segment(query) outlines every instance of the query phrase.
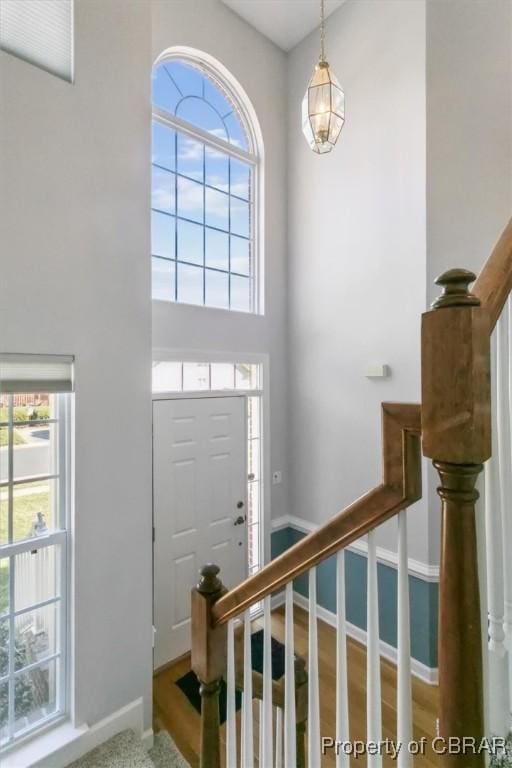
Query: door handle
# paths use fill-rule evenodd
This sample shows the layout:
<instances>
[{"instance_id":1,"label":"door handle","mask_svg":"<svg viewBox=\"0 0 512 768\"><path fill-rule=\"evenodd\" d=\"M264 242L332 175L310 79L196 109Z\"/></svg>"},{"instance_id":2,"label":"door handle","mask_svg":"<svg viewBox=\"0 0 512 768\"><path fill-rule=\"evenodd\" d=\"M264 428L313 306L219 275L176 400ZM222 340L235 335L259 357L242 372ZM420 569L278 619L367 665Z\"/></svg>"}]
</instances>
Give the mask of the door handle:
<instances>
[{"instance_id":1,"label":"door handle","mask_svg":"<svg viewBox=\"0 0 512 768\"><path fill-rule=\"evenodd\" d=\"M241 515L237 517L237 518L234 522L234 524L235 526L244 524L246 520L246 517L242 515Z\"/></svg>"}]
</instances>

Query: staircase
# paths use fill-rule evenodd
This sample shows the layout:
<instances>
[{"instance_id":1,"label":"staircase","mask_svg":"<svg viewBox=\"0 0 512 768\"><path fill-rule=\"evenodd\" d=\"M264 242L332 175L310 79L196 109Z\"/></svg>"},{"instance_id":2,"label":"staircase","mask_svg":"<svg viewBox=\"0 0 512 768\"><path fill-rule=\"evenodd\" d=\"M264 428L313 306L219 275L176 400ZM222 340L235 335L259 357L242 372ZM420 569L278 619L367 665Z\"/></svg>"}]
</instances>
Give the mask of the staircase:
<instances>
[{"instance_id":1,"label":"staircase","mask_svg":"<svg viewBox=\"0 0 512 768\"><path fill-rule=\"evenodd\" d=\"M404 746L396 759L397 768L410 768L414 763L414 751L405 747L413 742L407 526L407 508L421 497L421 455L431 459L441 481L438 490L442 508L442 533L438 648L440 698L438 754L442 768L484 768L491 747L499 750L511 723L512 658L512 339L510 295L512 288L512 224L511 220L478 278L464 269L450 269L435 281L444 289L422 321L422 404L383 403L382 411L383 482L241 584L228 591L223 587L216 565L204 566L198 586L192 592L192 665L201 683L201 768L221 767L218 702L220 681L224 677L228 690L225 759L221 762L229 768L253 768L255 761L252 700L255 696L251 659L251 607L263 602L264 668L257 695L261 702L258 760L264 768L320 768L322 736L334 736L341 744L350 744L345 612L344 548L367 535L367 660L366 681L367 743L377 746L365 754L368 768L382 768L382 698L381 694L376 529L390 518L396 518L398 563L396 740ZM316 567L332 555L336 557L337 631L336 656L336 735L320 733L316 585ZM297 682L294 636L293 578L309 574L309 661L301 685ZM271 678L271 598L285 590L285 672L281 690L276 691ZM244 631L242 673L235 660L235 624L242 620ZM235 688L244 690L241 723L237 730ZM336 759L336 768L349 768L350 756L341 749ZM477 502L485 464L485 490L477 510ZM307 694L307 713L302 712L304 690ZM483 739L492 735L498 737L494 743Z\"/></svg>"}]
</instances>

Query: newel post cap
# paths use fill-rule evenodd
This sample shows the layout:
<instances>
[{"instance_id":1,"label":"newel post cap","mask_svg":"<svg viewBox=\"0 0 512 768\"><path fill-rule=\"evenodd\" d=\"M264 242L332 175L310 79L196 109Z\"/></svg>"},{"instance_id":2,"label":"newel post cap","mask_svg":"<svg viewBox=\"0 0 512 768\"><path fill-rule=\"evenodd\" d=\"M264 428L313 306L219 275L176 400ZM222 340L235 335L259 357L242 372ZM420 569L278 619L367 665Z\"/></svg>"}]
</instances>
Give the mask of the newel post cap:
<instances>
[{"instance_id":1,"label":"newel post cap","mask_svg":"<svg viewBox=\"0 0 512 768\"><path fill-rule=\"evenodd\" d=\"M200 570L200 575L201 577L197 586L197 591L204 595L211 595L221 591L223 587L221 580L217 577L221 569L215 564L210 563L203 566Z\"/></svg>"},{"instance_id":2,"label":"newel post cap","mask_svg":"<svg viewBox=\"0 0 512 768\"><path fill-rule=\"evenodd\" d=\"M443 292L432 304L433 309L457 306L480 306L480 300L473 294L469 290L469 285L476 280L476 275L472 272L468 270L460 268L453 268L443 273L435 279L435 283L443 287Z\"/></svg>"}]
</instances>

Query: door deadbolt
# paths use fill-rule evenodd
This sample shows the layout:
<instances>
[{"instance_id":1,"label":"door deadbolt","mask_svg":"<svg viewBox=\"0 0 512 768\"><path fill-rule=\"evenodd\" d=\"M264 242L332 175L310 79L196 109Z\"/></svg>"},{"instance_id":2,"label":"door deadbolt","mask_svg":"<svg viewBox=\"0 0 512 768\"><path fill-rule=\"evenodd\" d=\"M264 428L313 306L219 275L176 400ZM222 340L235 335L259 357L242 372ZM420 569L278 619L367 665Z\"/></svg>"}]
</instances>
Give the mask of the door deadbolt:
<instances>
[{"instance_id":1,"label":"door deadbolt","mask_svg":"<svg viewBox=\"0 0 512 768\"><path fill-rule=\"evenodd\" d=\"M244 506L244 502L242 501L238 501L237 503L237 507L238 509L242 509Z\"/></svg>"}]
</instances>

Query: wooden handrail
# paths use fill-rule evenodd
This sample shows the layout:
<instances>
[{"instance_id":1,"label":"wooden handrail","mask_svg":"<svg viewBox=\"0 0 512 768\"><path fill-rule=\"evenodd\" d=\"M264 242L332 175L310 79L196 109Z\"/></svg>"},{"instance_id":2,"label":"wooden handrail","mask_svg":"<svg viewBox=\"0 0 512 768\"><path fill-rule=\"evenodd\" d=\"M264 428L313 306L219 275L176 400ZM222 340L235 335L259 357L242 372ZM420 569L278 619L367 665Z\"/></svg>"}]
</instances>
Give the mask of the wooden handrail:
<instances>
[{"instance_id":1,"label":"wooden handrail","mask_svg":"<svg viewBox=\"0 0 512 768\"><path fill-rule=\"evenodd\" d=\"M489 258L488 258L475 283L472 292L480 301L482 307L489 312L491 319L491 330L494 328L507 300L509 295L512 291L512 219L511 219L502 234Z\"/></svg>"},{"instance_id":2,"label":"wooden handrail","mask_svg":"<svg viewBox=\"0 0 512 768\"><path fill-rule=\"evenodd\" d=\"M421 456L420 443L421 415L420 406L416 404L382 403L383 483L362 497L268 564L254 575L226 593L212 607L212 617L214 626L222 624L277 590L296 577L309 570L416 501L421 497Z\"/></svg>"}]
</instances>

